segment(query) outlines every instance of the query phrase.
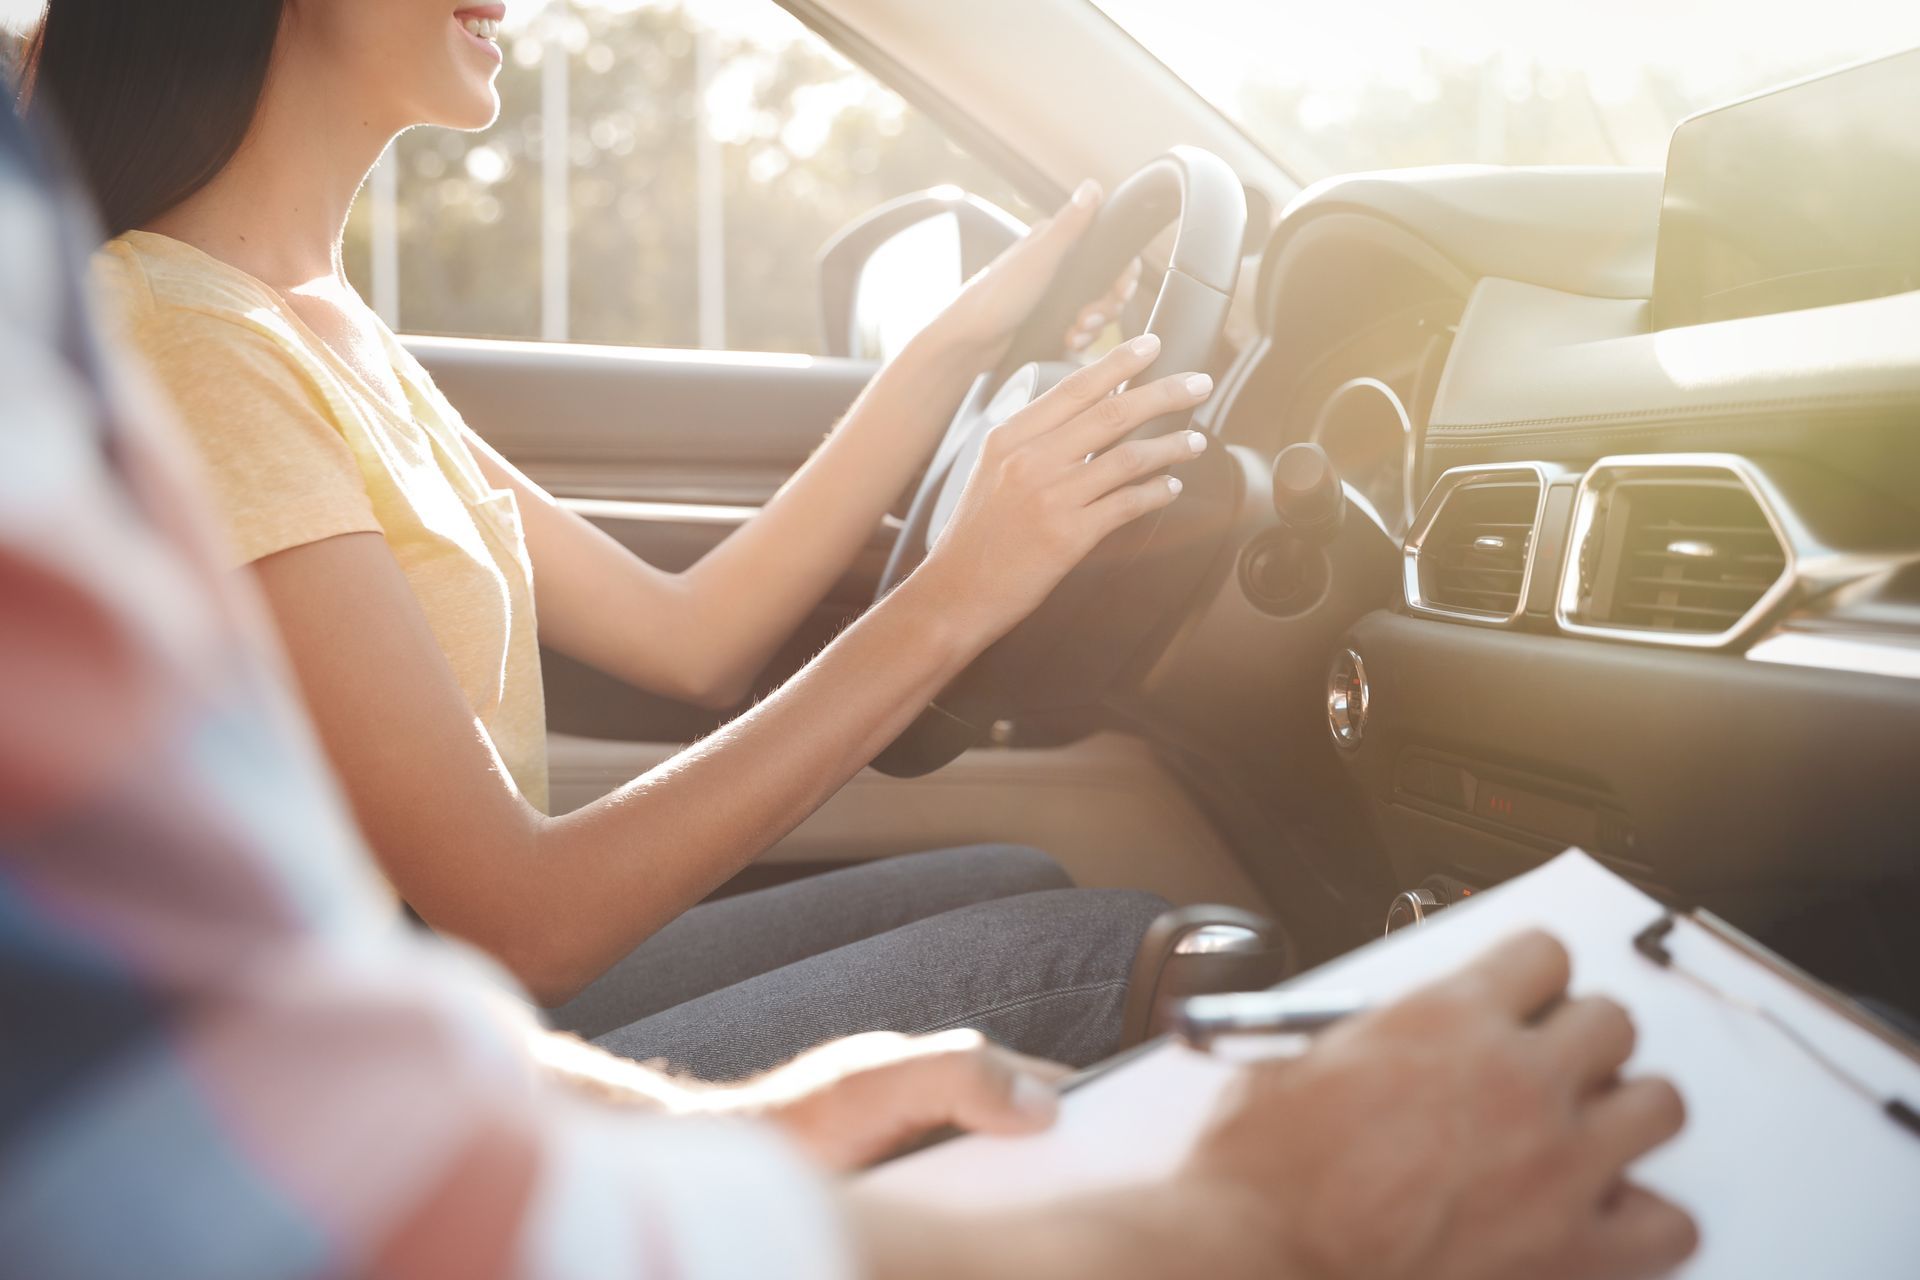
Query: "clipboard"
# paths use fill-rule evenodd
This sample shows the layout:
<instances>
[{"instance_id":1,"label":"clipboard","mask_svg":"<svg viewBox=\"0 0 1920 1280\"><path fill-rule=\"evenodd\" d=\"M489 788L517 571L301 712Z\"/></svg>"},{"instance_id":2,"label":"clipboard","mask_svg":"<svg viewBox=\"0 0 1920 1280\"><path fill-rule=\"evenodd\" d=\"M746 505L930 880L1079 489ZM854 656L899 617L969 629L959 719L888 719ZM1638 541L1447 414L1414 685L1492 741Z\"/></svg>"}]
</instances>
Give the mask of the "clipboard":
<instances>
[{"instance_id":1,"label":"clipboard","mask_svg":"<svg viewBox=\"0 0 1920 1280\"><path fill-rule=\"evenodd\" d=\"M1871 1086L1829 1056L1790 1023L1773 1014L1768 1006L1722 990L1679 965L1665 943L1679 921L1687 920L1749 962L1786 983L1920 1067L1920 1042L1860 1005L1857 1001L1814 977L1708 910L1696 909L1685 913L1667 912L1633 937L1633 948L1649 960L1694 983L1708 993L1767 1022L1840 1081L1880 1108L1891 1121L1920 1138L1920 1110L1899 1095L1879 1097Z\"/></svg>"},{"instance_id":2,"label":"clipboard","mask_svg":"<svg viewBox=\"0 0 1920 1280\"><path fill-rule=\"evenodd\" d=\"M1685 1280L1751 1280L1764 1276L1845 1276L1852 1280L1909 1280L1920 1243L1920 1141L1886 1102L1920 1103L1920 1044L1706 912L1674 913L1581 852L1573 851L1449 911L1424 927L1388 936L1285 984L1303 991L1351 991L1378 1005L1402 998L1525 928L1547 928L1573 954L1573 994L1607 994L1625 1003L1641 1034L1628 1074L1660 1073L1677 1083L1689 1106L1689 1123L1679 1138L1634 1165L1629 1176L1688 1208L1702 1229L1703 1249L1677 1274ZM1150 1183L1177 1173L1238 1074L1238 1067L1164 1042L1103 1067L1066 1097L1053 1130L1017 1138L972 1135L896 1160L861 1176L871 1194L957 1213L1029 1208L1052 1200ZM1862 1086L1844 1083L1746 1005L1767 1008ZM1731 1002L1710 997L1693 978L1740 998ZM1635 942L1642 934L1665 951L1664 963Z\"/></svg>"},{"instance_id":3,"label":"clipboard","mask_svg":"<svg viewBox=\"0 0 1920 1280\"><path fill-rule=\"evenodd\" d=\"M1078 1090L1122 1069L1172 1043L1172 1036L1163 1035L1151 1038L1073 1073L1056 1086L1057 1092L1063 1099ZM966 1136L966 1131L951 1125L942 1125L871 1162L866 1168L873 1169Z\"/></svg>"}]
</instances>

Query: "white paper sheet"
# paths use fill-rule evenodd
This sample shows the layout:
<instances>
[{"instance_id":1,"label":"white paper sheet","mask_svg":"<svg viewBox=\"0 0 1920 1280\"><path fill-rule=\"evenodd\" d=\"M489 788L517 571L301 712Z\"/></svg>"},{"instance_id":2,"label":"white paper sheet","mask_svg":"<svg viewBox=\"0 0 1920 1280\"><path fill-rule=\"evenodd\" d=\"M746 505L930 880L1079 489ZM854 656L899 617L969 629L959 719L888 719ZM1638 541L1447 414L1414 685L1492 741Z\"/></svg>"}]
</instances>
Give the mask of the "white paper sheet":
<instances>
[{"instance_id":1,"label":"white paper sheet","mask_svg":"<svg viewBox=\"0 0 1920 1280\"><path fill-rule=\"evenodd\" d=\"M1444 913L1428 926L1395 934L1301 978L1293 988L1357 990L1381 1002L1415 989L1526 927L1546 927L1567 945L1574 958L1574 992L1608 994L1631 1009L1641 1036L1630 1072L1657 1072L1675 1080L1689 1104L1687 1132L1634 1170L1637 1178L1688 1207L1702 1227L1703 1249L1680 1274L1690 1280L1913 1280L1920 1275L1920 1140L1837 1080L1775 1027L1676 978L1634 951L1630 939L1661 914L1657 904L1580 852L1571 851L1554 862ZM900 1198L966 1211L1035 1204L1048 1198L1161 1178L1179 1165L1234 1069L1181 1048L1167 1047L1071 1094L1053 1131L1023 1139L969 1137L902 1159L866 1175L869 1187ZM1750 962L1691 922L1682 920L1667 942L1679 965L1783 1018L1877 1090L1920 1107L1920 1065L1763 967Z\"/></svg>"}]
</instances>

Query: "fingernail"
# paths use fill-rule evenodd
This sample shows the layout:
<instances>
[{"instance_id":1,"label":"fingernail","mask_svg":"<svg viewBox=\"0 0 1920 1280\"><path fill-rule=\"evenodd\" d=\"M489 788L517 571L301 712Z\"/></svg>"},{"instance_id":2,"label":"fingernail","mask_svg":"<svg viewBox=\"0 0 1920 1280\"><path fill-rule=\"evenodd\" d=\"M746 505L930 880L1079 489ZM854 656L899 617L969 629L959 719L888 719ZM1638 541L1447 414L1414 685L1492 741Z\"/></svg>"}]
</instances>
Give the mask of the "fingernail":
<instances>
[{"instance_id":1,"label":"fingernail","mask_svg":"<svg viewBox=\"0 0 1920 1280\"><path fill-rule=\"evenodd\" d=\"M1184 385L1188 393L1197 397L1203 397L1210 393L1214 385L1211 376L1203 374L1194 374L1187 378Z\"/></svg>"},{"instance_id":2,"label":"fingernail","mask_svg":"<svg viewBox=\"0 0 1920 1280\"><path fill-rule=\"evenodd\" d=\"M1161 342L1157 335L1147 334L1133 340L1129 345L1133 354L1143 358L1149 358L1157 354L1161 346Z\"/></svg>"},{"instance_id":3,"label":"fingernail","mask_svg":"<svg viewBox=\"0 0 1920 1280\"><path fill-rule=\"evenodd\" d=\"M1170 476L1166 478L1167 487L1172 495L1177 496L1182 492L1184 486L1179 478Z\"/></svg>"},{"instance_id":4,"label":"fingernail","mask_svg":"<svg viewBox=\"0 0 1920 1280\"><path fill-rule=\"evenodd\" d=\"M1058 1093L1054 1088L1036 1077L1025 1074L1016 1076L1011 1095L1011 1101L1016 1110L1029 1116L1051 1120L1057 1113L1059 1105Z\"/></svg>"},{"instance_id":5,"label":"fingernail","mask_svg":"<svg viewBox=\"0 0 1920 1280\"><path fill-rule=\"evenodd\" d=\"M1205 451L1208 446L1209 440L1208 436L1202 432L1196 430L1187 432L1188 445L1193 454L1199 454Z\"/></svg>"},{"instance_id":6,"label":"fingernail","mask_svg":"<svg viewBox=\"0 0 1920 1280\"><path fill-rule=\"evenodd\" d=\"M1092 180L1086 180L1073 192L1072 203L1083 209L1093 208L1098 203L1100 196L1100 188L1098 183Z\"/></svg>"},{"instance_id":7,"label":"fingernail","mask_svg":"<svg viewBox=\"0 0 1920 1280\"><path fill-rule=\"evenodd\" d=\"M1107 317L1101 313L1094 313L1086 318L1085 324L1088 329L1095 332L1105 328L1108 322Z\"/></svg>"}]
</instances>

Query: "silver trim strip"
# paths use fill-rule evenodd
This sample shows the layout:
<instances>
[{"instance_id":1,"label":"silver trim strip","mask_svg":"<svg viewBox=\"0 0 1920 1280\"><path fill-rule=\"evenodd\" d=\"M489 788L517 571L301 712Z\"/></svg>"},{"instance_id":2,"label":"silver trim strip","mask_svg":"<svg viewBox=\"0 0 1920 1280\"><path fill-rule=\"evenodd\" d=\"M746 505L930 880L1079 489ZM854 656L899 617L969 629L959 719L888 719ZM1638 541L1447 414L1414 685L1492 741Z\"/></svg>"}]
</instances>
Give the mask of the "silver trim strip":
<instances>
[{"instance_id":1,"label":"silver trim strip","mask_svg":"<svg viewBox=\"0 0 1920 1280\"><path fill-rule=\"evenodd\" d=\"M1811 634L1780 630L1764 638L1746 652L1745 657L1751 660L1801 667L1906 679L1920 679L1920 645L1900 645L1865 637Z\"/></svg>"},{"instance_id":2,"label":"silver trim strip","mask_svg":"<svg viewBox=\"0 0 1920 1280\"><path fill-rule=\"evenodd\" d=\"M748 505L706 504L561 496L554 499L562 508L589 519L703 525L739 526L759 514L762 508ZM888 533L897 535L904 527L904 520L891 513L881 516L880 526Z\"/></svg>"},{"instance_id":3,"label":"silver trim strip","mask_svg":"<svg viewBox=\"0 0 1920 1280\"><path fill-rule=\"evenodd\" d=\"M1798 549L1781 519L1766 481L1746 459L1726 453L1616 455L1598 460L1584 474L1576 491L1573 520L1566 546L1559 592L1555 603L1555 622L1561 631L1573 635L1669 647L1703 649L1724 649L1747 635L1788 600L1801 580ZM1730 627L1718 633L1691 633L1609 626L1578 621L1582 604L1580 562L1587 539L1593 535L1605 498L1602 486L1627 474L1717 471L1736 478L1753 498L1784 554L1784 567L1778 579L1744 615Z\"/></svg>"},{"instance_id":4,"label":"silver trim strip","mask_svg":"<svg viewBox=\"0 0 1920 1280\"><path fill-rule=\"evenodd\" d=\"M559 497L555 499L562 508L586 518L623 521L736 526L744 523L758 513L759 508L747 506L605 499L578 497Z\"/></svg>"},{"instance_id":5,"label":"silver trim strip","mask_svg":"<svg viewBox=\"0 0 1920 1280\"><path fill-rule=\"evenodd\" d=\"M1519 462L1462 466L1448 470L1439 477L1414 522L1403 548L1403 583L1408 608L1417 614L1496 627L1511 627L1524 615L1537 557L1538 537L1544 518L1551 481L1560 470L1544 463ZM1420 582L1419 553L1450 498L1462 488L1477 480L1504 478L1519 473L1529 474L1538 482L1538 497L1528 542L1516 610L1507 615L1453 609L1426 603Z\"/></svg>"}]
</instances>

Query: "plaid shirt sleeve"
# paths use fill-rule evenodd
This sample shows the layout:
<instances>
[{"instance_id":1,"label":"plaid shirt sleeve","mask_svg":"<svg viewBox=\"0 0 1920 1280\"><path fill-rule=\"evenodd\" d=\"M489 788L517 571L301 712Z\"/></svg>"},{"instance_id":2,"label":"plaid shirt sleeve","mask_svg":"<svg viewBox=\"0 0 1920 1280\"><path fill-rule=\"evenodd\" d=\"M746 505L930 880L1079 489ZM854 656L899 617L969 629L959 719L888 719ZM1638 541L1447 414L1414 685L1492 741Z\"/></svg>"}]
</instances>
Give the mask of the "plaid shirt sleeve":
<instances>
[{"instance_id":1,"label":"plaid shirt sleeve","mask_svg":"<svg viewBox=\"0 0 1920 1280\"><path fill-rule=\"evenodd\" d=\"M748 1126L666 1119L596 1107L544 1086L523 1052L526 1026L497 995L504 979L476 956L406 927L380 890L304 725L289 705L253 606L220 571L161 442L96 344L76 286L85 218L46 199L11 114L0 110L0 1272L40 1280L129 1276L185 1280L366 1275L405 1277L838 1277L848 1273L847 1249L828 1187L771 1134Z\"/></svg>"}]
</instances>

